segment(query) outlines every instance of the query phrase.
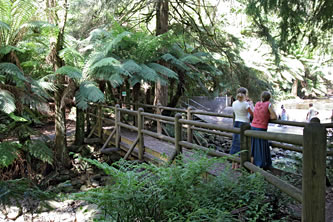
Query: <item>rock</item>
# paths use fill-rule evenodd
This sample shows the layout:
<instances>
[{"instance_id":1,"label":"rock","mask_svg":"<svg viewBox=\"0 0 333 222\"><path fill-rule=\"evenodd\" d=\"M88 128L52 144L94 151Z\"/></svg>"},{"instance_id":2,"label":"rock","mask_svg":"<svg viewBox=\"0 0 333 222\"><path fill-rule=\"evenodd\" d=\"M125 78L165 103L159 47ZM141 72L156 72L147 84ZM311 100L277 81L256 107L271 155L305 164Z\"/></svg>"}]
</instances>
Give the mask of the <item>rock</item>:
<instances>
[{"instance_id":1,"label":"rock","mask_svg":"<svg viewBox=\"0 0 333 222\"><path fill-rule=\"evenodd\" d=\"M93 187L97 187L101 185L100 184L98 181L93 180L91 184Z\"/></svg>"},{"instance_id":2,"label":"rock","mask_svg":"<svg viewBox=\"0 0 333 222\"><path fill-rule=\"evenodd\" d=\"M22 209L16 206L11 206L6 209L7 211L7 218L12 219L10 220L14 220L19 217L22 212Z\"/></svg>"},{"instance_id":3,"label":"rock","mask_svg":"<svg viewBox=\"0 0 333 222\"><path fill-rule=\"evenodd\" d=\"M63 202L60 202L52 200L49 200L45 202L52 208L55 209L61 208L63 206Z\"/></svg>"},{"instance_id":4,"label":"rock","mask_svg":"<svg viewBox=\"0 0 333 222\"><path fill-rule=\"evenodd\" d=\"M89 189L86 185L82 185L80 188L80 191L88 191Z\"/></svg>"}]
</instances>

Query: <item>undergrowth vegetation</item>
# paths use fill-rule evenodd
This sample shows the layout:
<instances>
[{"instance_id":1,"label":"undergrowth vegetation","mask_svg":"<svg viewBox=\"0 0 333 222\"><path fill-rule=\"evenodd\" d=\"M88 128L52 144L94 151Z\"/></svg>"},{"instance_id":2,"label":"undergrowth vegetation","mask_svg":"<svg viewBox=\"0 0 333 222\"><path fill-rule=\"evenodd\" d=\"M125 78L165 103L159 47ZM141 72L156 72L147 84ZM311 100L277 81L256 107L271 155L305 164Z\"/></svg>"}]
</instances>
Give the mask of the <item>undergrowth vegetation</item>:
<instances>
[{"instance_id":1,"label":"undergrowth vegetation","mask_svg":"<svg viewBox=\"0 0 333 222\"><path fill-rule=\"evenodd\" d=\"M237 176L230 169L225 168L219 176L207 176L206 172L226 161L220 159L210 158L197 154L189 160L184 156L173 165L169 167L134 163L121 160L111 165L90 159L84 160L104 170L110 177L108 185L87 191L74 194L70 197L96 204L104 212L104 216L96 219L96 221L271 221L278 217L278 213L270 201L271 197L266 194L275 195L281 192L272 191L272 187L268 185L259 174L250 174L244 171ZM287 203L281 201L280 206Z\"/></svg>"}]
</instances>

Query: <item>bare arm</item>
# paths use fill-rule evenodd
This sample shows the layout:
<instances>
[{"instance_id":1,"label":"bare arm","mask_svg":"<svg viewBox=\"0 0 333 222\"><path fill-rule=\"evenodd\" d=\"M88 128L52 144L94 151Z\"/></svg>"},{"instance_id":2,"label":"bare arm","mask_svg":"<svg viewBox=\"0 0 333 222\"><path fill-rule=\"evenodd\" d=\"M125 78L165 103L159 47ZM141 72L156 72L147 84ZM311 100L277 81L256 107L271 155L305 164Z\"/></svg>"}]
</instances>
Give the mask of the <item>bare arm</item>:
<instances>
[{"instance_id":1,"label":"bare arm","mask_svg":"<svg viewBox=\"0 0 333 222\"><path fill-rule=\"evenodd\" d=\"M272 120L276 120L277 119L277 115L274 110L271 104L268 108L270 113L270 119Z\"/></svg>"}]
</instances>

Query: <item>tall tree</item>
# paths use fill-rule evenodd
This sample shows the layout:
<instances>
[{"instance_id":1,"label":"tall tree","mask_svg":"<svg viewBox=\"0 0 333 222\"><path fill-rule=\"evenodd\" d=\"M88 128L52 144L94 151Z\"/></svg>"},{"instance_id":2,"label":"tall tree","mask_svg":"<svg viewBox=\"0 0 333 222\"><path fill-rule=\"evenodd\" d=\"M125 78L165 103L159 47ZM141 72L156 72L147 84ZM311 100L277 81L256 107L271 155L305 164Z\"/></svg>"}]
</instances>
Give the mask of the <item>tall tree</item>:
<instances>
[{"instance_id":1,"label":"tall tree","mask_svg":"<svg viewBox=\"0 0 333 222\"><path fill-rule=\"evenodd\" d=\"M169 0L158 0L156 6L156 36L166 33L168 30L169 7ZM164 106L168 105L168 85L164 84L161 83L161 80L158 80L155 86L155 96L154 103L155 105L160 104Z\"/></svg>"},{"instance_id":2,"label":"tall tree","mask_svg":"<svg viewBox=\"0 0 333 222\"><path fill-rule=\"evenodd\" d=\"M73 93L75 86L73 82L70 79L68 85L65 89L65 76L56 74L56 89L54 94L55 108L55 144L54 146L55 156L58 163L64 164L64 166L69 166L70 163L69 158L66 141L66 127L65 108L66 110L65 98L69 95L67 94ZM47 59L52 65L54 73L61 67L65 65L65 63L61 57L60 58L59 53L64 47L64 40L65 30L67 19L68 7L67 0L64 0L63 5L63 16L59 16L58 6L58 2L55 0L46 0L46 6L48 21L49 23L54 24L58 27L58 30L56 38L51 38L50 43L50 53Z\"/></svg>"}]
</instances>

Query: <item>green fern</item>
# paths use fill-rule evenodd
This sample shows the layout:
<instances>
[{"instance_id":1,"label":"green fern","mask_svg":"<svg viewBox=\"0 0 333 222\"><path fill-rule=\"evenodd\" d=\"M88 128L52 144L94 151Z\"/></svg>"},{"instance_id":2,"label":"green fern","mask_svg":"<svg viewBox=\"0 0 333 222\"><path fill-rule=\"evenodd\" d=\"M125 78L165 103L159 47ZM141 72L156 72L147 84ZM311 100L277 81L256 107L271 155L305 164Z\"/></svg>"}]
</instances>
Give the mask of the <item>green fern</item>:
<instances>
[{"instance_id":1,"label":"green fern","mask_svg":"<svg viewBox=\"0 0 333 222\"><path fill-rule=\"evenodd\" d=\"M27 80L20 69L14 64L12 63L0 63L0 75L5 75L7 76L11 79L15 79L23 81L27 81Z\"/></svg>"},{"instance_id":2,"label":"green fern","mask_svg":"<svg viewBox=\"0 0 333 222\"><path fill-rule=\"evenodd\" d=\"M125 61L122 65L122 67L130 73L133 74L138 73L142 71L142 67L135 62L136 61L130 60Z\"/></svg>"},{"instance_id":3,"label":"green fern","mask_svg":"<svg viewBox=\"0 0 333 222\"><path fill-rule=\"evenodd\" d=\"M125 31L125 32L122 33L116 36L116 38L114 38L110 44L106 47L106 54L109 54L113 52L114 50L119 49L120 45L120 44L123 40L124 38L129 37L133 34L130 32Z\"/></svg>"},{"instance_id":4,"label":"green fern","mask_svg":"<svg viewBox=\"0 0 333 222\"><path fill-rule=\"evenodd\" d=\"M8 91L0 89L0 111L2 111L8 114L15 111L16 107L15 104L15 100L11 93Z\"/></svg>"},{"instance_id":5,"label":"green fern","mask_svg":"<svg viewBox=\"0 0 333 222\"><path fill-rule=\"evenodd\" d=\"M167 62L169 62L173 65L182 70L189 71L190 69L184 62L178 59L172 55L168 53L164 55L163 54L162 59L163 59Z\"/></svg>"},{"instance_id":6,"label":"green fern","mask_svg":"<svg viewBox=\"0 0 333 222\"><path fill-rule=\"evenodd\" d=\"M194 64L194 65L198 63L202 62L202 60L196 56L192 55L188 55L180 59L182 61L186 63Z\"/></svg>"},{"instance_id":7,"label":"green fern","mask_svg":"<svg viewBox=\"0 0 333 222\"><path fill-rule=\"evenodd\" d=\"M46 145L44 141L38 140L33 140L26 144L25 148L29 153L31 155L40 160L44 162L46 162L52 165L53 159L53 153L51 149Z\"/></svg>"},{"instance_id":8,"label":"green fern","mask_svg":"<svg viewBox=\"0 0 333 222\"><path fill-rule=\"evenodd\" d=\"M80 70L74 67L70 66L64 66L62 67L58 69L57 69L55 73L57 74L66 75L69 77L78 81L79 80L81 80L82 76L82 74Z\"/></svg>"},{"instance_id":9,"label":"green fern","mask_svg":"<svg viewBox=\"0 0 333 222\"><path fill-rule=\"evenodd\" d=\"M75 95L77 107L84 110L88 107L88 102L104 102L104 95L96 85L95 86L96 83L88 81L84 81L86 82L82 82L78 90Z\"/></svg>"},{"instance_id":10,"label":"green fern","mask_svg":"<svg viewBox=\"0 0 333 222\"><path fill-rule=\"evenodd\" d=\"M23 146L19 144L11 142L1 142L0 145L0 154L1 152L0 159L0 168L4 167L8 167L10 164L14 162L14 160L18 157L19 149Z\"/></svg>"},{"instance_id":11,"label":"green fern","mask_svg":"<svg viewBox=\"0 0 333 222\"><path fill-rule=\"evenodd\" d=\"M157 72L155 70L144 64L142 64L140 65L142 69L141 68L141 72L138 73L144 80L149 81L155 82L158 78L159 77Z\"/></svg>"},{"instance_id":12,"label":"green fern","mask_svg":"<svg viewBox=\"0 0 333 222\"><path fill-rule=\"evenodd\" d=\"M148 66L153 69L157 72L166 76L169 78L179 79L178 78L178 77L177 73L176 73L170 69L157 63L149 63Z\"/></svg>"}]
</instances>

